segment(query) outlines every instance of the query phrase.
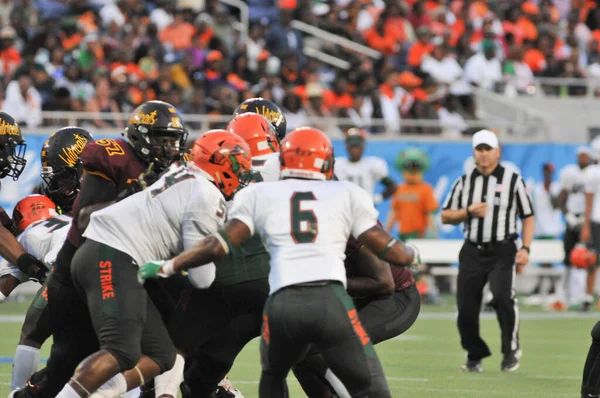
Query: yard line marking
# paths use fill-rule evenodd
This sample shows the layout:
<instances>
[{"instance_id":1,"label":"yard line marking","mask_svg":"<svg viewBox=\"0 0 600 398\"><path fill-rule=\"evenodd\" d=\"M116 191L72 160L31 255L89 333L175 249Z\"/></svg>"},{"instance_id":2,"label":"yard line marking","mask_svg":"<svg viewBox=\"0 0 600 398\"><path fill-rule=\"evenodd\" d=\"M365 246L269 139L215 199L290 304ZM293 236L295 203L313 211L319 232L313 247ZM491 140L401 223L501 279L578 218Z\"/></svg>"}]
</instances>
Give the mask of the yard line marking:
<instances>
[{"instance_id":1,"label":"yard line marking","mask_svg":"<svg viewBox=\"0 0 600 398\"><path fill-rule=\"evenodd\" d=\"M0 315L0 322L9 323L23 323L25 319L25 315Z\"/></svg>"},{"instance_id":2,"label":"yard line marking","mask_svg":"<svg viewBox=\"0 0 600 398\"><path fill-rule=\"evenodd\" d=\"M450 357L454 357L461 358L461 360L464 360L464 352L427 352L412 350L402 350L400 353L403 355L407 355L411 356L415 355L420 356L429 356ZM563 359L581 359L583 356L574 354L572 355L566 354L546 355L542 355L526 354L534 358L540 358Z\"/></svg>"},{"instance_id":3,"label":"yard line marking","mask_svg":"<svg viewBox=\"0 0 600 398\"><path fill-rule=\"evenodd\" d=\"M431 340L427 337L414 335L405 335L404 334L391 338L394 340L399 340L414 341Z\"/></svg>"},{"instance_id":4,"label":"yard line marking","mask_svg":"<svg viewBox=\"0 0 600 398\"><path fill-rule=\"evenodd\" d=\"M13 357L0 357L0 364L12 364L13 362ZM42 363L46 363L48 359L44 358L39 361Z\"/></svg>"},{"instance_id":5,"label":"yard line marking","mask_svg":"<svg viewBox=\"0 0 600 398\"><path fill-rule=\"evenodd\" d=\"M480 396L499 395L504 396L507 394L503 391L486 390L466 389L440 388L425 387L418 387L418 391L452 392L463 393L478 393L483 394ZM529 392L511 392L511 396L530 396L537 397L539 393ZM563 397L571 397L573 394L554 394L548 396Z\"/></svg>"}]
</instances>

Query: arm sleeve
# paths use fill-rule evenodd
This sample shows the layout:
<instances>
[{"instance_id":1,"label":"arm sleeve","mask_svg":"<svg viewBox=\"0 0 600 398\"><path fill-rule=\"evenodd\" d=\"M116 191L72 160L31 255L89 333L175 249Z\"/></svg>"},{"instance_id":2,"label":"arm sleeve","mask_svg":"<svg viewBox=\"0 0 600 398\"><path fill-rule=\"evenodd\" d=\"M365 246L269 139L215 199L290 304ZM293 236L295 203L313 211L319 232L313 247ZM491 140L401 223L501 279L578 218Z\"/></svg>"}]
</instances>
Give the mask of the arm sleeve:
<instances>
[{"instance_id":1,"label":"arm sleeve","mask_svg":"<svg viewBox=\"0 0 600 398\"><path fill-rule=\"evenodd\" d=\"M443 207L444 210L450 209L453 210L458 210L462 208L461 198L462 196L463 182L465 176L457 178L444 202Z\"/></svg>"},{"instance_id":2,"label":"arm sleeve","mask_svg":"<svg viewBox=\"0 0 600 398\"><path fill-rule=\"evenodd\" d=\"M593 167L589 167L585 172L584 177L584 188L586 193L596 193L599 184L597 183L599 182L597 176L596 178L596 173Z\"/></svg>"},{"instance_id":3,"label":"arm sleeve","mask_svg":"<svg viewBox=\"0 0 600 398\"><path fill-rule=\"evenodd\" d=\"M349 188L351 197L351 216L352 222L351 233L353 237L358 237L363 233L374 226L378 225L378 212L375 208L371 196L363 189L355 185L347 184Z\"/></svg>"},{"instance_id":4,"label":"arm sleeve","mask_svg":"<svg viewBox=\"0 0 600 398\"><path fill-rule=\"evenodd\" d=\"M228 215L228 220L236 219L246 225L250 231L251 235L255 234L254 212L256 197L256 186L260 186L260 184L254 184L236 193L232 206Z\"/></svg>"},{"instance_id":5,"label":"arm sleeve","mask_svg":"<svg viewBox=\"0 0 600 398\"><path fill-rule=\"evenodd\" d=\"M531 199L526 187L525 183L522 177L519 176L516 186L515 196L516 195L519 217L523 219L533 215L534 212Z\"/></svg>"},{"instance_id":6,"label":"arm sleeve","mask_svg":"<svg viewBox=\"0 0 600 398\"><path fill-rule=\"evenodd\" d=\"M562 169L559 175L559 182L561 189L568 191L571 189L572 185L573 178L569 176L569 169L565 168L563 169Z\"/></svg>"},{"instance_id":7,"label":"arm sleeve","mask_svg":"<svg viewBox=\"0 0 600 398\"><path fill-rule=\"evenodd\" d=\"M382 159L378 158L374 158L373 167L373 173L375 174L377 182L378 181L380 181L387 177L389 177L389 171L387 163Z\"/></svg>"}]
</instances>

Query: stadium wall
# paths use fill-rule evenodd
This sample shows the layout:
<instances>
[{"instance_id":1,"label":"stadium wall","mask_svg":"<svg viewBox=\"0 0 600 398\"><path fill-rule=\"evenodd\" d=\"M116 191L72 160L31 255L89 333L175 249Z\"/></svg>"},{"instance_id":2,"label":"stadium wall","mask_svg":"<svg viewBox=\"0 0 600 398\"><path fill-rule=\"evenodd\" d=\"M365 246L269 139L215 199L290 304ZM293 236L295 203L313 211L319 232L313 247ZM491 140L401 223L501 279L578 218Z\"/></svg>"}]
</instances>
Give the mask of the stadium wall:
<instances>
[{"instance_id":1,"label":"stadium wall","mask_svg":"<svg viewBox=\"0 0 600 398\"><path fill-rule=\"evenodd\" d=\"M390 176L397 181L401 181L402 177L399 172L394 166L395 159L402 150L412 146L420 147L428 153L430 157L431 165L425 176L426 180L434 186L438 201L442 202L455 179L462 174L469 163L468 159L472 152L470 142L434 142L386 141L374 140L368 142L365 155L382 157L387 162L390 170ZM529 184L542 179L542 165L547 162L553 162L558 171L565 165L575 161L577 144L524 144L510 143L503 146L503 160L510 162L518 167ZM27 150L26 156L28 163L23 174L17 182L10 180L3 180L0 198L0 204L11 214L14 206L17 201L31 192L40 180L40 151L46 137L41 135L31 134L26 134ZM461 239L461 231L459 226L440 226L441 239ZM343 140L333 140L334 149L337 156L346 156L345 148ZM386 221L389 208L389 200L378 205L381 220ZM115 136L97 136L94 138L118 138Z\"/></svg>"}]
</instances>

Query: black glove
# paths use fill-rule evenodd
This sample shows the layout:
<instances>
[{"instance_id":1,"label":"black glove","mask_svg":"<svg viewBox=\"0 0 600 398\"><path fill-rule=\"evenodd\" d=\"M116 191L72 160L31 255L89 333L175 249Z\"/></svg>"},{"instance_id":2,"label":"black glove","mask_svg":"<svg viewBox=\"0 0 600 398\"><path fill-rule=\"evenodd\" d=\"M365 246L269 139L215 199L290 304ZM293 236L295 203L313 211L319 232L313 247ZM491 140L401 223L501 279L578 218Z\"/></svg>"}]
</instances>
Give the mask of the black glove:
<instances>
[{"instance_id":1,"label":"black glove","mask_svg":"<svg viewBox=\"0 0 600 398\"><path fill-rule=\"evenodd\" d=\"M24 272L28 275L30 280L43 284L46 278L47 270L44 264L29 253L23 253L17 260L17 265L20 270Z\"/></svg>"},{"instance_id":2,"label":"black glove","mask_svg":"<svg viewBox=\"0 0 600 398\"><path fill-rule=\"evenodd\" d=\"M160 173L157 172L154 167L154 163L151 163L147 169L138 177L138 180L143 190L144 189L145 189L149 186L155 183L160 177Z\"/></svg>"},{"instance_id":3,"label":"black glove","mask_svg":"<svg viewBox=\"0 0 600 398\"><path fill-rule=\"evenodd\" d=\"M143 190L142 186L141 185L138 180L131 180L127 182L125 189L118 193L116 198L116 202L118 202L134 194Z\"/></svg>"}]
</instances>

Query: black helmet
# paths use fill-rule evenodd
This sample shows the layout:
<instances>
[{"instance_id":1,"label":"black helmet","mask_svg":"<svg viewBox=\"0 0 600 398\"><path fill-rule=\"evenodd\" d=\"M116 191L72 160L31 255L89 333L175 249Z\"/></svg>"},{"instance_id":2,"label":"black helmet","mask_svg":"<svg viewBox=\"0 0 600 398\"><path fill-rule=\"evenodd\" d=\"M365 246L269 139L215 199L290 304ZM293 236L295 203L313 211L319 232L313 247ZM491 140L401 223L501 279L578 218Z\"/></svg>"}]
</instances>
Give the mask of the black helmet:
<instances>
[{"instance_id":1,"label":"black helmet","mask_svg":"<svg viewBox=\"0 0 600 398\"><path fill-rule=\"evenodd\" d=\"M125 132L127 138L140 158L149 164L154 163L156 173L160 172L169 167L171 163L181 158L185 150L185 143L187 139L187 130L184 126L182 117L173 105L162 101L148 101L136 108L132 114ZM174 137L177 141L173 144Z\"/></svg>"},{"instance_id":2,"label":"black helmet","mask_svg":"<svg viewBox=\"0 0 600 398\"><path fill-rule=\"evenodd\" d=\"M4 112L0 112L0 179L8 176L13 178L13 180L17 180L23 171L27 162L25 158L26 144L21 134L20 128L14 118Z\"/></svg>"},{"instance_id":3,"label":"black helmet","mask_svg":"<svg viewBox=\"0 0 600 398\"><path fill-rule=\"evenodd\" d=\"M234 111L234 116L246 113L256 113L261 115L271 122L277 132L277 136L279 141L283 140L286 134L287 123L282 111L278 106L278 105L271 101L260 97L248 99L241 103Z\"/></svg>"},{"instance_id":4,"label":"black helmet","mask_svg":"<svg viewBox=\"0 0 600 398\"><path fill-rule=\"evenodd\" d=\"M41 151L41 162L42 164L41 175L44 185L43 190L43 194L48 196L64 212L70 211L72 204L80 189L80 182L83 171L83 165L81 159L81 155L83 150L86 145L94 140L90 133L84 129L74 126L70 126L59 129L48 138L44 144Z\"/></svg>"}]
</instances>

